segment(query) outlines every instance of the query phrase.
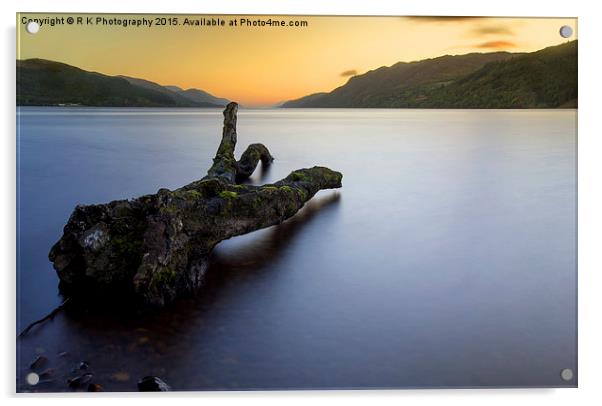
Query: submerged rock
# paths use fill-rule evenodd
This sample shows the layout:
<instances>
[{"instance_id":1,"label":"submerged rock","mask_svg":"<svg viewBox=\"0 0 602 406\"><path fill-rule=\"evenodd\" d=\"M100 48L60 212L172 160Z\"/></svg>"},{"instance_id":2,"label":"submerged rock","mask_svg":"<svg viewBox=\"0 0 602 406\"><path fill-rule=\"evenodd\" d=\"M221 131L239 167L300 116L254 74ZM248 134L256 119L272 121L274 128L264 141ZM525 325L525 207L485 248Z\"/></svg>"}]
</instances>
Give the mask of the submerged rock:
<instances>
[{"instance_id":1,"label":"submerged rock","mask_svg":"<svg viewBox=\"0 0 602 406\"><path fill-rule=\"evenodd\" d=\"M109 300L118 296L132 297L143 304L161 306L181 295L194 293L201 287L211 251L222 240L281 223L292 216L321 189L341 188L342 174L320 166L298 170L274 184L259 186L237 184L250 176L259 162L268 166L274 159L263 144L252 144L243 154L239 161L235 160L237 103L230 103L225 109L222 139L207 175L202 179L175 190L161 189L155 194L128 200L119 200L104 204L77 206L65 226L63 236L51 249L49 257L61 281L62 290L72 296L88 297L91 292Z\"/></svg>"},{"instance_id":2,"label":"submerged rock","mask_svg":"<svg viewBox=\"0 0 602 406\"><path fill-rule=\"evenodd\" d=\"M53 368L49 368L39 373L39 378L42 379L48 379L54 376L56 372L57 371Z\"/></svg>"},{"instance_id":3,"label":"submerged rock","mask_svg":"<svg viewBox=\"0 0 602 406\"><path fill-rule=\"evenodd\" d=\"M87 384L92 380L93 376L91 373L87 373L82 375L68 380L68 383L69 387L73 388L77 388L83 386Z\"/></svg>"},{"instance_id":4,"label":"submerged rock","mask_svg":"<svg viewBox=\"0 0 602 406\"><path fill-rule=\"evenodd\" d=\"M29 368L33 370L38 369L43 366L48 362L48 358L42 355L38 355L31 363Z\"/></svg>"},{"instance_id":5,"label":"submerged rock","mask_svg":"<svg viewBox=\"0 0 602 406\"><path fill-rule=\"evenodd\" d=\"M139 381L137 385L140 392L152 392L169 391L171 390L170 386L165 383L164 381L157 377L151 376L146 376Z\"/></svg>"},{"instance_id":6,"label":"submerged rock","mask_svg":"<svg viewBox=\"0 0 602 406\"><path fill-rule=\"evenodd\" d=\"M88 386L87 391L90 392L101 392L102 390L102 386L98 384L92 383L91 382Z\"/></svg>"}]
</instances>

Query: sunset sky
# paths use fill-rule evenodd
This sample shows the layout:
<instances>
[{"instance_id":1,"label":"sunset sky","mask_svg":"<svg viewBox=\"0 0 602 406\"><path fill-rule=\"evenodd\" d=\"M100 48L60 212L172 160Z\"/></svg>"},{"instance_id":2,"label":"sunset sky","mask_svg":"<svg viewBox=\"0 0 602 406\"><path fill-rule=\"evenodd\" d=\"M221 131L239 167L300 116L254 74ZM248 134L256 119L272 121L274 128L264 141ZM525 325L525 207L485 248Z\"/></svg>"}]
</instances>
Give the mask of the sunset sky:
<instances>
[{"instance_id":1,"label":"sunset sky","mask_svg":"<svg viewBox=\"0 0 602 406\"><path fill-rule=\"evenodd\" d=\"M179 26L126 27L103 25L43 25L35 36L27 33L21 18L96 16L103 15L51 14L26 14L17 15L17 59L40 58L53 60L110 75L124 75L142 78L164 85L176 85L183 88L198 88L248 106L264 106L322 91L329 91L345 83L350 76L402 61L406 62L450 54L500 51L520 52L531 51L566 42L559 34L560 25L570 25L574 31L571 41L577 38L577 19L525 18L406 17L248 16L249 20L307 21L307 27L230 27L227 22L245 16L166 16L178 18ZM184 19L201 19L222 18L227 24L222 27L182 26ZM108 18L154 19L153 15L104 15Z\"/></svg>"}]
</instances>

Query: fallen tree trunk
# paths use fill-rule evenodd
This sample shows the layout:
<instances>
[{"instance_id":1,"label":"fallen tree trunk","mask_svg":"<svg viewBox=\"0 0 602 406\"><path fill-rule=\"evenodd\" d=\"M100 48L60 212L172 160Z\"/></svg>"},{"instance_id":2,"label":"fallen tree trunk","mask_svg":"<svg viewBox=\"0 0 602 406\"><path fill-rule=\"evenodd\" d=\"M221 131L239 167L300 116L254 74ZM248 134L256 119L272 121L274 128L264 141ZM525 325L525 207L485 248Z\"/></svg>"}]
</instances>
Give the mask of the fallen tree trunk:
<instances>
[{"instance_id":1,"label":"fallen tree trunk","mask_svg":"<svg viewBox=\"0 0 602 406\"><path fill-rule=\"evenodd\" d=\"M249 177L259 162L268 166L274 159L263 144L252 144L242 155L239 161L235 161L237 103L229 103L224 112L224 124L222 138L211 167L205 177L176 190L160 189L156 194L142 196L135 199L114 201L106 204L77 206L65 226L63 237L50 249L49 258L57 272L63 289L72 293L103 292L130 295L145 304L162 306L180 295L196 292L201 285L203 276L208 267L209 255L216 244L225 239L281 223L292 216L320 190L341 187L342 174L320 166L297 170L278 182L262 186L242 185L237 183Z\"/></svg>"}]
</instances>

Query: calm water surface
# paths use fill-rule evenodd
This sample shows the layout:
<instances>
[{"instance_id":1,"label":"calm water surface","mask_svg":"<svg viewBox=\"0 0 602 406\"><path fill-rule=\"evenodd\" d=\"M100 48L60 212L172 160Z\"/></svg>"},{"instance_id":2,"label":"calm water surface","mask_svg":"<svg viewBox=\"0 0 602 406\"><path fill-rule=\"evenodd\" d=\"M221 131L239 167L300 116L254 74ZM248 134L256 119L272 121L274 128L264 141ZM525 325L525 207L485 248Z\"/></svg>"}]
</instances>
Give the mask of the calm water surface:
<instances>
[{"instance_id":1,"label":"calm water surface","mask_svg":"<svg viewBox=\"0 0 602 406\"><path fill-rule=\"evenodd\" d=\"M240 110L238 155L251 142L264 142L277 160L268 172L256 171L252 183L274 182L297 168L324 165L344 173L342 190L320 192L301 212L284 224L223 242L217 247L205 290L197 299L182 301L166 310L143 316L110 316L91 313L64 313L18 342L17 390L64 391L73 366L84 359L105 390L136 391L136 381L144 375L158 375L178 390L231 389L432 387L453 386L575 386L559 379L562 368L576 368L576 111L376 110ZM75 205L106 202L156 192L160 187L176 188L204 176L220 140L222 116L219 110L22 108L18 114L19 209L18 330L47 313L62 301L57 289L58 280L47 255ZM51 380L29 388L24 382L30 361L41 353L57 371Z\"/></svg>"}]
</instances>

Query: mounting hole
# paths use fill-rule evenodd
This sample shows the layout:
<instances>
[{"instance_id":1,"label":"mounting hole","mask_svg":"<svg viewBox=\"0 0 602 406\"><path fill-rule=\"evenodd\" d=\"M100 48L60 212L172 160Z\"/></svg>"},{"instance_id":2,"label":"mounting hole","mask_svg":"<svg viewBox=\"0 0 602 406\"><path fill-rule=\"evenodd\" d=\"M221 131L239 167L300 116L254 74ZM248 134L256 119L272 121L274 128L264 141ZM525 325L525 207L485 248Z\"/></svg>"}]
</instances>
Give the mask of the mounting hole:
<instances>
[{"instance_id":1,"label":"mounting hole","mask_svg":"<svg viewBox=\"0 0 602 406\"><path fill-rule=\"evenodd\" d=\"M33 386L38 384L40 380L39 374L32 372L26 375L26 381L29 385Z\"/></svg>"},{"instance_id":2,"label":"mounting hole","mask_svg":"<svg viewBox=\"0 0 602 406\"><path fill-rule=\"evenodd\" d=\"M34 21L29 21L26 25L26 31L31 34L35 34L39 31L40 27L39 23L38 23Z\"/></svg>"},{"instance_id":3,"label":"mounting hole","mask_svg":"<svg viewBox=\"0 0 602 406\"><path fill-rule=\"evenodd\" d=\"M566 25L565 25L560 28L559 32L562 38L570 38L573 34L573 30L570 26Z\"/></svg>"},{"instance_id":4,"label":"mounting hole","mask_svg":"<svg viewBox=\"0 0 602 406\"><path fill-rule=\"evenodd\" d=\"M567 368L565 369L563 369L560 374L561 378L565 381L571 381L573 378L574 374L572 370L573 369Z\"/></svg>"}]
</instances>

